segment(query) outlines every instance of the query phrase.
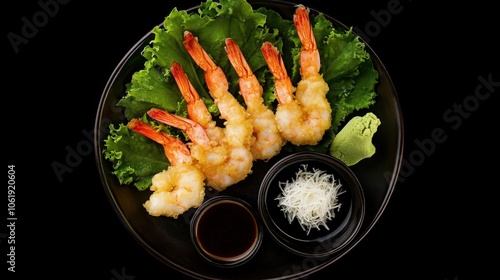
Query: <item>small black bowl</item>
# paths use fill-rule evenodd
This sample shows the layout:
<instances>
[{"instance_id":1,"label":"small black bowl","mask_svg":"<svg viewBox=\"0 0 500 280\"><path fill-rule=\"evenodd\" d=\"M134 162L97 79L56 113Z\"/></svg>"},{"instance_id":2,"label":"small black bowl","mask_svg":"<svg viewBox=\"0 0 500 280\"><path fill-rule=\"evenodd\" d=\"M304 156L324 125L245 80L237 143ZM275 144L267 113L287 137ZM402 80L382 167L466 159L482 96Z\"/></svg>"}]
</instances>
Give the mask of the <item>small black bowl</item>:
<instances>
[{"instance_id":1,"label":"small black bowl","mask_svg":"<svg viewBox=\"0 0 500 280\"><path fill-rule=\"evenodd\" d=\"M329 155L315 152L299 152L288 156L275 163L268 171L263 180L258 195L258 211L264 225L274 240L286 249L295 254L306 257L319 257L331 255L348 245L360 230L365 214L365 201L363 189L355 174L341 161ZM320 224L319 229L314 228L310 229L302 227L296 218L290 222L278 203L277 197L283 193L279 183L295 180L297 171L303 170L303 165L307 165L307 171L321 170L328 174L332 174L337 183L341 184L337 197L337 201L340 207L334 210L335 216L326 222L327 228Z\"/></svg>"},{"instance_id":2,"label":"small black bowl","mask_svg":"<svg viewBox=\"0 0 500 280\"><path fill-rule=\"evenodd\" d=\"M261 223L257 213L248 203L241 199L235 197L224 195L220 195L207 200L197 209L191 221L190 228L191 240L199 254L207 261L215 266L224 267L236 267L248 262L258 251L262 242L263 235L263 231Z\"/></svg>"}]
</instances>

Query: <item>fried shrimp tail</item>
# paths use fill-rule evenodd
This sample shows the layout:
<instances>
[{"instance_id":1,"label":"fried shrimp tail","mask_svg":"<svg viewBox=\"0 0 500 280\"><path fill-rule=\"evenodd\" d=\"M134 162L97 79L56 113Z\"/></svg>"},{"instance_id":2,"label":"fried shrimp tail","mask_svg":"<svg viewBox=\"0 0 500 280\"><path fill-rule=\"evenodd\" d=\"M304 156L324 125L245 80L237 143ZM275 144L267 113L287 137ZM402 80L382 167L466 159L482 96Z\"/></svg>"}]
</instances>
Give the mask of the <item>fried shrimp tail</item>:
<instances>
[{"instance_id":1,"label":"fried shrimp tail","mask_svg":"<svg viewBox=\"0 0 500 280\"><path fill-rule=\"evenodd\" d=\"M163 123L180 129L186 132L190 140L196 142L200 144L206 145L210 142L207 134L204 128L198 123L190 119L185 118L172 114L160 109L152 108L146 113L151 117L156 120Z\"/></svg>"},{"instance_id":2,"label":"fried shrimp tail","mask_svg":"<svg viewBox=\"0 0 500 280\"><path fill-rule=\"evenodd\" d=\"M252 106L259 106L256 104L262 104L261 100L263 88L262 87L250 68L239 47L230 37L225 40L225 49L228 58L234 69L240 78L239 81L240 92L244 99L246 104L250 104ZM253 104L252 102L257 103Z\"/></svg>"},{"instance_id":3,"label":"fried shrimp tail","mask_svg":"<svg viewBox=\"0 0 500 280\"><path fill-rule=\"evenodd\" d=\"M209 124L213 123L212 116L208 110L205 104L196 91L193 86L189 81L187 76L184 71L180 63L174 61L171 65L170 69L173 76L184 99L186 100L187 104L188 115L196 122L205 127L209 126Z\"/></svg>"},{"instance_id":4,"label":"fried shrimp tail","mask_svg":"<svg viewBox=\"0 0 500 280\"><path fill-rule=\"evenodd\" d=\"M192 160L189 149L181 140L161 132L156 131L153 127L146 123L137 119L133 119L128 122L127 127L132 130L162 145L166 156L169 161L172 165L179 165L185 163L191 163Z\"/></svg>"},{"instance_id":5,"label":"fried shrimp tail","mask_svg":"<svg viewBox=\"0 0 500 280\"><path fill-rule=\"evenodd\" d=\"M151 216L164 216L176 218L191 208L197 208L202 204L205 196L205 175L196 166L192 165L192 161L189 149L183 142L176 138L157 131L149 125L137 119L132 119L127 125L128 128L160 144L164 147L165 154L171 165L166 169L154 175L152 179L152 184L150 188L153 192L149 198L143 205Z\"/></svg>"},{"instance_id":6,"label":"fried shrimp tail","mask_svg":"<svg viewBox=\"0 0 500 280\"><path fill-rule=\"evenodd\" d=\"M264 42L261 47L261 51L264 57L269 69L275 78L275 92L277 100L281 104L291 103L294 99L294 93L296 89L293 85L285 67L282 56L280 54L278 49L273 45L269 42Z\"/></svg>"},{"instance_id":7,"label":"fried shrimp tail","mask_svg":"<svg viewBox=\"0 0 500 280\"><path fill-rule=\"evenodd\" d=\"M296 13L294 14L293 21L296 27L297 33L302 44L300 55L300 70L302 78L305 79L318 75L321 66L320 59L320 55L317 46L313 31L312 25L310 24L309 13L309 9L302 5L299 5L296 9Z\"/></svg>"},{"instance_id":8,"label":"fried shrimp tail","mask_svg":"<svg viewBox=\"0 0 500 280\"><path fill-rule=\"evenodd\" d=\"M222 69L212 60L208 54L202 47L198 42L198 38L194 36L191 32L185 30L183 43L185 48L196 63L205 73L205 77L208 88L213 98L219 98L224 96L229 87L227 79Z\"/></svg>"}]
</instances>

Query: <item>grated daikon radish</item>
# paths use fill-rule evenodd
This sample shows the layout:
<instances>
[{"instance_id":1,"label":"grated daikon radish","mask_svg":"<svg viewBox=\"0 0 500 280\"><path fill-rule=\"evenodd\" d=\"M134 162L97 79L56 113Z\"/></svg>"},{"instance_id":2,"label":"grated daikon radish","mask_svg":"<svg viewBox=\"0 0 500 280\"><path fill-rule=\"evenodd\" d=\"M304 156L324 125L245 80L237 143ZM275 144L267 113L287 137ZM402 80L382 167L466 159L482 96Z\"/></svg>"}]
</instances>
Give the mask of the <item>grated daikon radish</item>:
<instances>
[{"instance_id":1,"label":"grated daikon radish","mask_svg":"<svg viewBox=\"0 0 500 280\"><path fill-rule=\"evenodd\" d=\"M296 218L303 230L309 234L312 228L320 229L320 225L328 230L327 221L335 218L335 211L339 209L341 205L338 201L338 195L344 192L341 189L341 183L336 181L333 174L327 174L325 171L313 168L313 171L307 171L307 164L303 164L297 173L295 178L290 181L283 182L279 182L279 186L282 192L276 199L281 210L290 223Z\"/></svg>"}]
</instances>

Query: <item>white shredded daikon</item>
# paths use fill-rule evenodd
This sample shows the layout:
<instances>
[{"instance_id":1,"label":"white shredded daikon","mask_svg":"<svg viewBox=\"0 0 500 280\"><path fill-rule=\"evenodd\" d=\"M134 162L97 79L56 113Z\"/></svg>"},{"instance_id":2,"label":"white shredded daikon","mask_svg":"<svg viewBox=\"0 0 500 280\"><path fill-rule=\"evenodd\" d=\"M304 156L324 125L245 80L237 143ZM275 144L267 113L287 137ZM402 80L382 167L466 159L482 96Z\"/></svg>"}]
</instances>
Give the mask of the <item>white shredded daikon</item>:
<instances>
[{"instance_id":1,"label":"white shredded daikon","mask_svg":"<svg viewBox=\"0 0 500 280\"><path fill-rule=\"evenodd\" d=\"M321 225L328 230L327 221L335 218L335 211L339 209L341 205L337 198L343 192L341 189L341 183L335 180L333 174L327 174L325 171L313 168L312 172L307 170L307 165L303 164L297 173L295 178L290 181L283 182L279 182L279 186L282 192L277 196L278 205L290 224L296 218L303 230L309 235L311 229L315 228L319 230Z\"/></svg>"}]
</instances>

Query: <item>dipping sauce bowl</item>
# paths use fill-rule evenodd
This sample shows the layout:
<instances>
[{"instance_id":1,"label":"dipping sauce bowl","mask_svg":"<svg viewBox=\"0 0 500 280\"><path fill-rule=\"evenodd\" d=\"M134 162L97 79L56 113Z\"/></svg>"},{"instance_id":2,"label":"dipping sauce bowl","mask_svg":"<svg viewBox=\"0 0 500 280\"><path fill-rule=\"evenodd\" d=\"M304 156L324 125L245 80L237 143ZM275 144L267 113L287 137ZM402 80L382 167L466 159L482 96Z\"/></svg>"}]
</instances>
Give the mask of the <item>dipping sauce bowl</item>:
<instances>
[{"instance_id":1,"label":"dipping sauce bowl","mask_svg":"<svg viewBox=\"0 0 500 280\"><path fill-rule=\"evenodd\" d=\"M214 265L222 267L233 267L241 265L250 260L257 252L262 242L262 227L257 214L251 206L243 200L238 198L223 195L214 197L207 200L197 209L191 221L190 227L190 231L192 242L199 253L205 260Z\"/></svg>"}]
</instances>

